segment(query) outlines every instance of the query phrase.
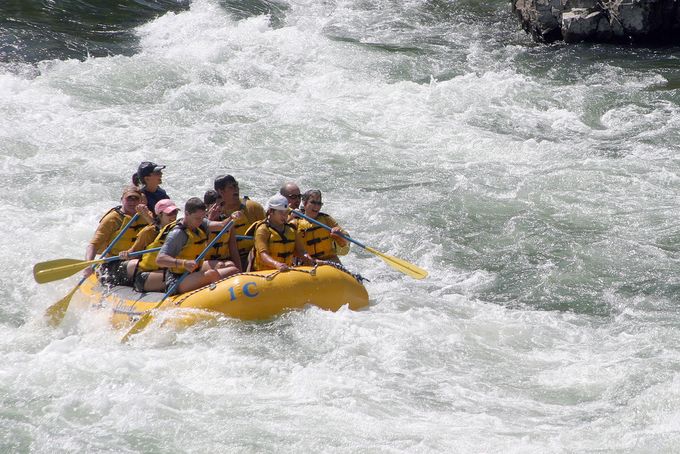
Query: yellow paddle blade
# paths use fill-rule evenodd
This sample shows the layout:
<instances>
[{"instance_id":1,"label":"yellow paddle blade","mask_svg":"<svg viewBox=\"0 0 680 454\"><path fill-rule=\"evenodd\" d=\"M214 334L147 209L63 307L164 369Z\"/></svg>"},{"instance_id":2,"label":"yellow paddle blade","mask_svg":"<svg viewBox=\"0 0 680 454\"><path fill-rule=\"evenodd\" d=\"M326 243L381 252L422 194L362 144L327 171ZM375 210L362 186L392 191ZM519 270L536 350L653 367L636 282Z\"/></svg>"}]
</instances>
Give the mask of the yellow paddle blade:
<instances>
[{"instance_id":1,"label":"yellow paddle blade","mask_svg":"<svg viewBox=\"0 0 680 454\"><path fill-rule=\"evenodd\" d=\"M81 284L78 284L63 298L48 308L45 313L45 316L49 324L54 327L59 325L63 318L69 306L71 299Z\"/></svg>"},{"instance_id":2,"label":"yellow paddle blade","mask_svg":"<svg viewBox=\"0 0 680 454\"><path fill-rule=\"evenodd\" d=\"M148 311L140 317L140 318L121 339L121 343L127 343L130 337L136 334L144 329L149 323L152 320L151 311Z\"/></svg>"},{"instance_id":3,"label":"yellow paddle blade","mask_svg":"<svg viewBox=\"0 0 680 454\"><path fill-rule=\"evenodd\" d=\"M41 284L66 278L90 266L94 263L98 263L101 262L96 260L90 261L86 261L70 259L58 259L49 262L45 262L38 264L34 267L34 279ZM54 265L49 267L44 265L44 263L49 263Z\"/></svg>"},{"instance_id":4,"label":"yellow paddle blade","mask_svg":"<svg viewBox=\"0 0 680 454\"><path fill-rule=\"evenodd\" d=\"M56 259L38 263L34 265L33 269L34 275L38 272L49 269L54 268L70 265L83 262L83 260L75 259L71 259L65 258L67 259Z\"/></svg>"},{"instance_id":5,"label":"yellow paddle blade","mask_svg":"<svg viewBox=\"0 0 680 454\"><path fill-rule=\"evenodd\" d=\"M428 272L427 271L413 264L406 261L380 252L370 247L365 247L366 250L380 257L386 263L393 268L415 279L422 279L428 276Z\"/></svg>"}]
</instances>

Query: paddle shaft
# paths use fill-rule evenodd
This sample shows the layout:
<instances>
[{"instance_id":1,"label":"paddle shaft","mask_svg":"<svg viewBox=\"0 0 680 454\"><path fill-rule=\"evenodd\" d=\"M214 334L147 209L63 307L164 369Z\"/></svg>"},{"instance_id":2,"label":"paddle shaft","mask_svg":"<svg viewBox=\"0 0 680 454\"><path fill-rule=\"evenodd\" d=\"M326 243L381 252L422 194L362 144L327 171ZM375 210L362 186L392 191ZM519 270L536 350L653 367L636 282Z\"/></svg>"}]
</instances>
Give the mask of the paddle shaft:
<instances>
[{"instance_id":1,"label":"paddle shaft","mask_svg":"<svg viewBox=\"0 0 680 454\"><path fill-rule=\"evenodd\" d=\"M181 276L166 292L158 303L151 309L145 313L140 318L128 331L121 340L122 343L126 343L129 338L143 329L148 324L151 317L151 312L161 306L165 299L166 299L177 289L179 285L190 272L186 270ZM217 241L226 232L233 226L234 222L233 220L228 222L199 255L195 260L196 262L200 262Z\"/></svg>"},{"instance_id":2,"label":"paddle shaft","mask_svg":"<svg viewBox=\"0 0 680 454\"><path fill-rule=\"evenodd\" d=\"M324 228L329 231L332 231L332 228L320 222L313 218L312 218L297 210L292 210L292 213L305 219L312 223ZM338 231L337 235L342 238L359 246L365 249L368 247L360 242L339 232Z\"/></svg>"},{"instance_id":3,"label":"paddle shaft","mask_svg":"<svg viewBox=\"0 0 680 454\"><path fill-rule=\"evenodd\" d=\"M128 254L128 257L135 257L143 255L148 253L160 251L161 247L157 247L157 248L148 249L140 251L133 252ZM102 260L105 262L108 262L118 260L123 258L119 254L119 256L110 257Z\"/></svg>"},{"instance_id":4,"label":"paddle shaft","mask_svg":"<svg viewBox=\"0 0 680 454\"><path fill-rule=\"evenodd\" d=\"M125 233L134 222L139 218L139 214L135 213L131 219L123 228L119 233L112 241L100 256L100 259L103 259L111 250Z\"/></svg>"},{"instance_id":5,"label":"paddle shaft","mask_svg":"<svg viewBox=\"0 0 680 454\"><path fill-rule=\"evenodd\" d=\"M87 278L85 275L67 296L50 307L46 311L46 315L49 319L52 325L58 325L64 317L70 303L72 297L77 289L84 283ZM139 218L139 214L137 212L123 228L119 234L115 237L102 254L103 257L110 252L110 251L133 223Z\"/></svg>"},{"instance_id":6,"label":"paddle shaft","mask_svg":"<svg viewBox=\"0 0 680 454\"><path fill-rule=\"evenodd\" d=\"M116 256L85 261L74 259L58 259L39 263L35 265L36 272L39 273L47 271L56 271L74 268L85 269L88 265L92 265L111 262L124 259L121 255ZM160 251L160 246L156 248L150 249L129 253L127 258L134 258L149 253Z\"/></svg>"},{"instance_id":7,"label":"paddle shaft","mask_svg":"<svg viewBox=\"0 0 680 454\"><path fill-rule=\"evenodd\" d=\"M206 256L208 252L222 235L232 227L234 223L233 220L228 223L223 228L208 245L199 255L194 261L199 262ZM175 290L186 276L191 273L189 271L185 271L182 275L173 285L166 293L163 298L156 307L157 307Z\"/></svg>"},{"instance_id":8,"label":"paddle shaft","mask_svg":"<svg viewBox=\"0 0 680 454\"><path fill-rule=\"evenodd\" d=\"M94 264L98 264L111 262L121 260L121 255L104 259L100 259L88 261L80 261L72 259L58 259L53 261L40 263L34 267L34 277L37 283L45 283L66 278ZM129 254L129 257L136 257L147 253L160 251L160 247ZM45 268L38 269L41 265Z\"/></svg>"},{"instance_id":9,"label":"paddle shaft","mask_svg":"<svg viewBox=\"0 0 680 454\"><path fill-rule=\"evenodd\" d=\"M348 236L338 232L337 235L346 240L358 245L367 251L381 258L386 263L393 268L416 279L423 279L428 275L427 271L402 259L385 254L356 240ZM332 228L296 210L291 211L296 215L302 217L310 222L326 229L327 230L332 232Z\"/></svg>"}]
</instances>

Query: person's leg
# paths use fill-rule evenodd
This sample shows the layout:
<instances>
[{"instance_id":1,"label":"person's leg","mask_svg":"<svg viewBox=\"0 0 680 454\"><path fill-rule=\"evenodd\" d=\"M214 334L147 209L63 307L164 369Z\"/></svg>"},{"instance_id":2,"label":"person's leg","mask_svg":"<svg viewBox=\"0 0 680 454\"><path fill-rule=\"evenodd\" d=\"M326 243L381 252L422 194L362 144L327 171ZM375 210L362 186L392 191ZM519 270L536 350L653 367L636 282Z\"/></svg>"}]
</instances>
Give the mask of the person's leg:
<instances>
[{"instance_id":1,"label":"person's leg","mask_svg":"<svg viewBox=\"0 0 680 454\"><path fill-rule=\"evenodd\" d=\"M217 280L225 278L238 273L240 272L236 266L231 262L226 262L229 264L228 265L224 267L217 270L219 274L219 278Z\"/></svg>"},{"instance_id":2,"label":"person's leg","mask_svg":"<svg viewBox=\"0 0 680 454\"><path fill-rule=\"evenodd\" d=\"M169 271L165 271L165 279L166 293L168 290L169 292L172 287L174 287L176 283L182 275L180 274L173 273ZM177 287L175 287L173 291L168 296L174 295L178 293L180 293L179 292Z\"/></svg>"},{"instance_id":3,"label":"person's leg","mask_svg":"<svg viewBox=\"0 0 680 454\"><path fill-rule=\"evenodd\" d=\"M127 264L127 270L126 268L127 275L131 282L134 282L134 280L136 276L137 268L139 263L139 259L133 259L126 262Z\"/></svg>"},{"instance_id":4,"label":"person's leg","mask_svg":"<svg viewBox=\"0 0 680 454\"><path fill-rule=\"evenodd\" d=\"M201 271L215 270L231 266L234 266L233 262L225 259L219 260L208 260L204 261L201 267Z\"/></svg>"},{"instance_id":5,"label":"person's leg","mask_svg":"<svg viewBox=\"0 0 680 454\"><path fill-rule=\"evenodd\" d=\"M128 275L128 261L115 261L113 262L105 263L100 267L102 272L100 279L103 283L109 286L132 286L132 280Z\"/></svg>"},{"instance_id":6,"label":"person's leg","mask_svg":"<svg viewBox=\"0 0 680 454\"><path fill-rule=\"evenodd\" d=\"M185 277L182 281L179 286L179 293L183 293L191 291L199 288L209 284L214 281L219 280L219 273L215 270L209 270L207 271L197 271L190 274Z\"/></svg>"},{"instance_id":7,"label":"person's leg","mask_svg":"<svg viewBox=\"0 0 680 454\"><path fill-rule=\"evenodd\" d=\"M165 278L165 271L155 271L150 273L146 281L144 289L148 292L162 292L166 291Z\"/></svg>"},{"instance_id":8,"label":"person's leg","mask_svg":"<svg viewBox=\"0 0 680 454\"><path fill-rule=\"evenodd\" d=\"M141 271L135 275L133 282L133 287L136 291L141 293L145 292L145 289L146 281L150 273Z\"/></svg>"}]
</instances>

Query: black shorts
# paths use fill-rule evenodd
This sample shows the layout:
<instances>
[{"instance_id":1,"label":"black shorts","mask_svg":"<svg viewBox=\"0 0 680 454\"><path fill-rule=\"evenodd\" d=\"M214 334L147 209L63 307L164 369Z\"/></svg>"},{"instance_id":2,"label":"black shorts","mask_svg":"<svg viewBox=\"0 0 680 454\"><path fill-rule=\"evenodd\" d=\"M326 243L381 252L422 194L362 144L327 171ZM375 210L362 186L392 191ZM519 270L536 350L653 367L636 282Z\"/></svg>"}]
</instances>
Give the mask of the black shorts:
<instances>
[{"instance_id":1,"label":"black shorts","mask_svg":"<svg viewBox=\"0 0 680 454\"><path fill-rule=\"evenodd\" d=\"M166 270L165 277L166 291L170 290L177 282L179 279L183 274L177 274ZM178 293L178 288L174 288L172 292L167 295L170 296Z\"/></svg>"},{"instance_id":2,"label":"black shorts","mask_svg":"<svg viewBox=\"0 0 680 454\"><path fill-rule=\"evenodd\" d=\"M129 278L127 274L127 269L128 261L124 261L116 260L118 261L106 262L100 265L97 271L100 281L102 284L110 286L132 286L132 279Z\"/></svg>"},{"instance_id":3,"label":"black shorts","mask_svg":"<svg viewBox=\"0 0 680 454\"><path fill-rule=\"evenodd\" d=\"M148 271L142 271L137 269L135 273L133 286L136 291L142 293L146 293L145 286L146 282L149 276L153 272L161 271L164 273L163 278L165 281L165 275L167 274L167 270L164 269L150 272Z\"/></svg>"}]
</instances>

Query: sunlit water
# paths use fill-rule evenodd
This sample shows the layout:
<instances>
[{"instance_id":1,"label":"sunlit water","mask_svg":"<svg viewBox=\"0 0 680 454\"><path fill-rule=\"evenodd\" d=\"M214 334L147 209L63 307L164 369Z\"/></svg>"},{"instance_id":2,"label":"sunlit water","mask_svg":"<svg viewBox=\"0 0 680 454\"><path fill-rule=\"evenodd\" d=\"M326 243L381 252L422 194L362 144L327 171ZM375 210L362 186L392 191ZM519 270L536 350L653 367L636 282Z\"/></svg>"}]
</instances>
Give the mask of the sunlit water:
<instances>
[{"instance_id":1,"label":"sunlit water","mask_svg":"<svg viewBox=\"0 0 680 454\"><path fill-rule=\"evenodd\" d=\"M679 226L677 197L680 187L680 50L577 45L538 46L518 30L505 2L339 1L239 2L196 0L187 8L176 8L127 31L134 39L116 41L108 56L45 60L20 49L0 62L0 201L5 223L0 264L0 452L677 452L680 445ZM287 180L324 191L325 209L362 242L430 270L430 278L418 282L389 268L376 257L355 247L344 263L367 278L371 304L366 310L331 313L311 308L259 324L227 320L177 333L153 326L124 347L102 312L71 313L57 330L45 326L41 314L74 286L78 278L37 286L31 277L33 263L59 257L81 257L100 217L119 198L120 190L142 159L165 164L164 188L179 203L208 189L217 174L235 174L244 193L263 203ZM51 57L73 57L73 45Z\"/></svg>"}]
</instances>

